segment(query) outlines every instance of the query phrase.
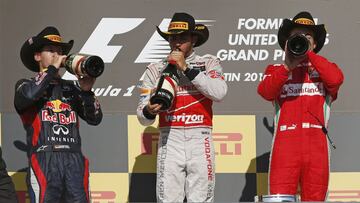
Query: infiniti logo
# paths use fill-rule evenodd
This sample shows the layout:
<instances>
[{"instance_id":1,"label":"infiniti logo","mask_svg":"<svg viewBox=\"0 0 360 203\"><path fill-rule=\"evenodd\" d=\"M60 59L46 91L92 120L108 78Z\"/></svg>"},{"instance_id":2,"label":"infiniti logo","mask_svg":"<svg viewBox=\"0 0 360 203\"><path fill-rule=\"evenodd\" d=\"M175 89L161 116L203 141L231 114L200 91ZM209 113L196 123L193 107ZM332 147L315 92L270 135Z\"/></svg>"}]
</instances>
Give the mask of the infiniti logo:
<instances>
[{"instance_id":1,"label":"infiniti logo","mask_svg":"<svg viewBox=\"0 0 360 203\"><path fill-rule=\"evenodd\" d=\"M67 135L69 133L69 129L63 125L59 125L57 124L53 126L52 129L55 134L59 135L61 130L62 134Z\"/></svg>"}]
</instances>

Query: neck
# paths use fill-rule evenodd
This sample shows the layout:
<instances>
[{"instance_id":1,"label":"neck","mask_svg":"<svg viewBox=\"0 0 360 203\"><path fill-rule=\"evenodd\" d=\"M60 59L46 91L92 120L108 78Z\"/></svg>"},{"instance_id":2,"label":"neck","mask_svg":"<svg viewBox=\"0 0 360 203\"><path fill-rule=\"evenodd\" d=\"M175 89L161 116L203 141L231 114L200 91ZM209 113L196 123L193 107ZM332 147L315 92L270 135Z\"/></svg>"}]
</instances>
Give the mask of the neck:
<instances>
[{"instance_id":1,"label":"neck","mask_svg":"<svg viewBox=\"0 0 360 203\"><path fill-rule=\"evenodd\" d=\"M190 51L185 54L185 58L189 57L194 51L192 48Z\"/></svg>"}]
</instances>

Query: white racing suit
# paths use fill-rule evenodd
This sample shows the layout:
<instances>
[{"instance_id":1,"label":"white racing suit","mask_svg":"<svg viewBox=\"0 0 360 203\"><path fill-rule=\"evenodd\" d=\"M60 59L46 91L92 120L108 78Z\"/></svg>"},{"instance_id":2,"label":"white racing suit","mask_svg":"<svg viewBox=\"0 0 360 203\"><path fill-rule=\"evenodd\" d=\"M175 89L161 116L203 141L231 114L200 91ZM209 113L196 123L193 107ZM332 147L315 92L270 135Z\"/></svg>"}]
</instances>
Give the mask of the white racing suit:
<instances>
[{"instance_id":1,"label":"white racing suit","mask_svg":"<svg viewBox=\"0 0 360 203\"><path fill-rule=\"evenodd\" d=\"M159 117L160 138L159 140L157 160L157 198L158 202L183 202L185 195L188 202L210 202L214 200L215 175L215 156L212 138L212 101L221 101L227 93L227 86L224 80L222 69L218 59L211 55L197 56L194 51L186 60L188 67L186 73L179 73L180 80L172 106L168 111L160 112ZM167 62L164 60L160 62L150 64L146 69L139 86L140 90L140 101L137 110L138 119L142 125L151 125L155 120L155 116L151 115L145 107L148 103L152 93L156 87L162 71L167 66Z\"/></svg>"}]
</instances>

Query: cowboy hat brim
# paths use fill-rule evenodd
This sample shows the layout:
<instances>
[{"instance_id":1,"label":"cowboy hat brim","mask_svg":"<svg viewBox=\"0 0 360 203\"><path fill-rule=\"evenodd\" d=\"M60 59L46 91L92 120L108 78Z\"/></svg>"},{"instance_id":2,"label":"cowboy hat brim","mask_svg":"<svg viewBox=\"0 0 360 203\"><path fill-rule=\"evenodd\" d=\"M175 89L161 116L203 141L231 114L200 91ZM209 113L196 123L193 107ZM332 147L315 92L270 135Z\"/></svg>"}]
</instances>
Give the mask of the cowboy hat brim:
<instances>
[{"instance_id":1,"label":"cowboy hat brim","mask_svg":"<svg viewBox=\"0 0 360 203\"><path fill-rule=\"evenodd\" d=\"M316 48L315 46L314 52L317 53L320 51L323 46L325 42L327 32L326 31L324 24L316 25L305 25L296 23L288 19L284 19L282 24L278 32L278 42L280 46L284 51L285 49L285 45L288 38L292 29L299 27L306 28L311 30L315 33L314 39L316 43Z\"/></svg>"},{"instance_id":2,"label":"cowboy hat brim","mask_svg":"<svg viewBox=\"0 0 360 203\"><path fill-rule=\"evenodd\" d=\"M35 53L40 51L40 49L44 46L48 45L52 45L61 47L63 55L67 55L70 51L73 46L74 41L72 40L71 40L67 43L61 42L57 42L49 40L44 38L33 37L24 42L24 43L21 48L20 55L22 61L25 66L26 67L30 70L34 72L39 72L39 65L37 61L35 61L34 56Z\"/></svg>"},{"instance_id":3,"label":"cowboy hat brim","mask_svg":"<svg viewBox=\"0 0 360 203\"><path fill-rule=\"evenodd\" d=\"M174 35L181 34L186 32L190 32L198 36L198 38L194 46L195 47L201 46L203 44L208 40L209 36L209 31L207 27L205 25L201 24L197 24L195 25L195 29L194 31L186 30L173 30L170 32L165 32L161 31L159 27L157 26L156 25L157 31L161 37L162 37L167 41L169 41L169 36Z\"/></svg>"}]
</instances>

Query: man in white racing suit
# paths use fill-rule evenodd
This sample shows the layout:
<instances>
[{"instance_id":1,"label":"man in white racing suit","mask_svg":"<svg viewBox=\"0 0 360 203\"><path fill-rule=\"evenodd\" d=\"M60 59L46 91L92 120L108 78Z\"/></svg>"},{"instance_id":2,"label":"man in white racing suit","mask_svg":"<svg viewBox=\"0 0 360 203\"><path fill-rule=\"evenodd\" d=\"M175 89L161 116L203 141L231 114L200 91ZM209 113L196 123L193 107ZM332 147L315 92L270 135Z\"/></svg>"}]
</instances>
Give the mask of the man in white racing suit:
<instances>
[{"instance_id":1,"label":"man in white racing suit","mask_svg":"<svg viewBox=\"0 0 360 203\"><path fill-rule=\"evenodd\" d=\"M137 110L138 119L142 125L151 125L155 120L157 114L159 114L159 121L160 135L157 159L157 202L182 202L186 196L188 202L214 202L215 172L215 156L212 138L212 101L222 101L227 92L227 87L219 60L214 56L210 55L198 56L192 48L202 45L207 41L209 34L206 25L195 24L194 18L190 15L185 13L175 13L171 21L167 32L163 32L158 28L158 33L169 42L172 51L167 58L157 63L152 63L147 67L140 84L140 101ZM150 99L154 92L162 72L168 65L170 60L175 64L179 77L179 83L176 89L176 94L171 107L165 111L161 111L162 104L151 104Z\"/></svg>"}]
</instances>

